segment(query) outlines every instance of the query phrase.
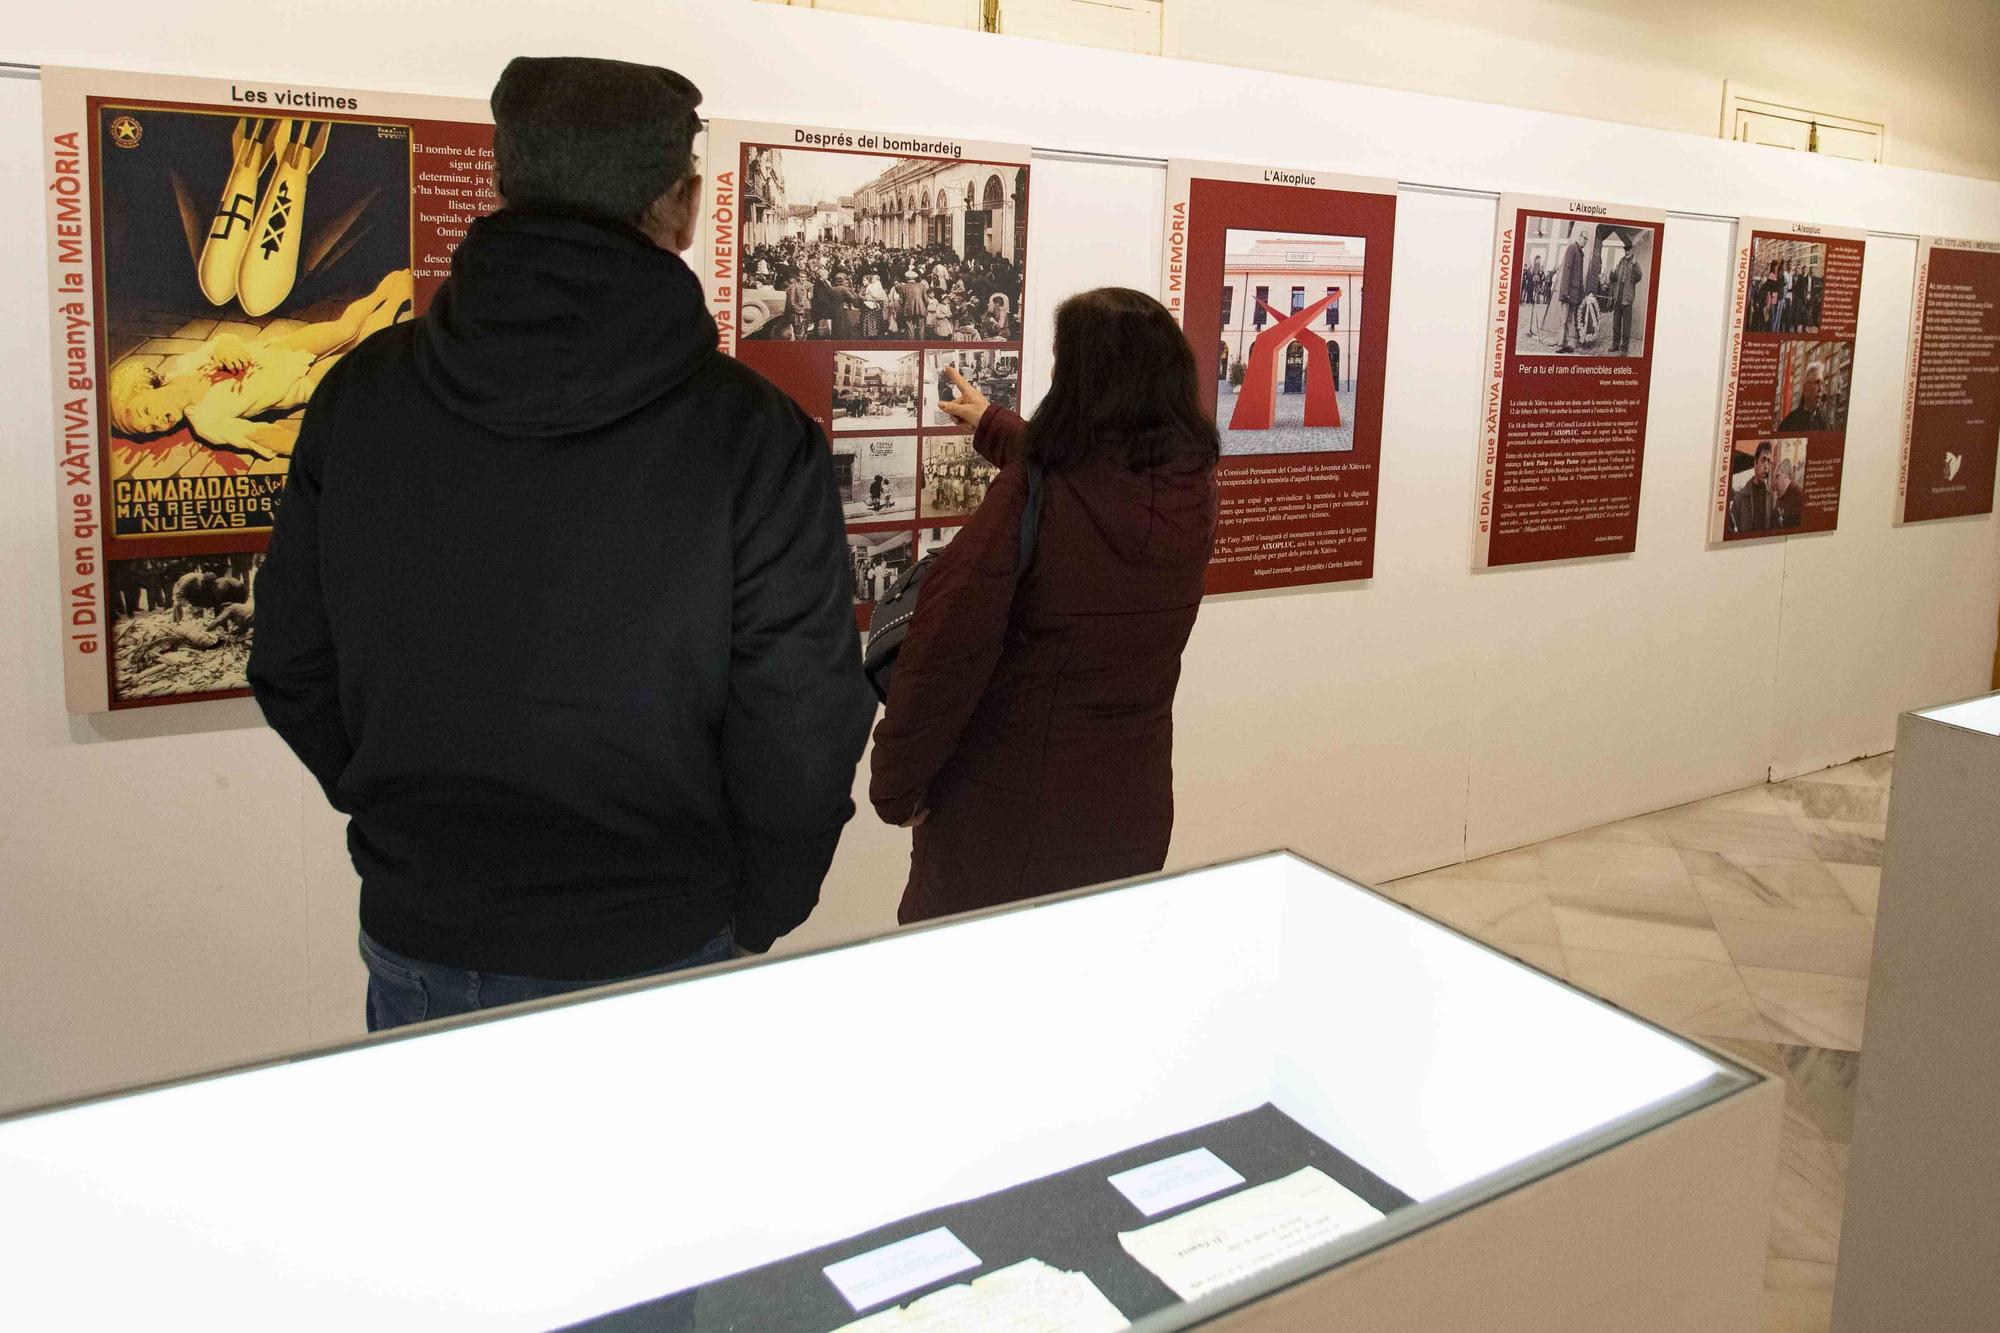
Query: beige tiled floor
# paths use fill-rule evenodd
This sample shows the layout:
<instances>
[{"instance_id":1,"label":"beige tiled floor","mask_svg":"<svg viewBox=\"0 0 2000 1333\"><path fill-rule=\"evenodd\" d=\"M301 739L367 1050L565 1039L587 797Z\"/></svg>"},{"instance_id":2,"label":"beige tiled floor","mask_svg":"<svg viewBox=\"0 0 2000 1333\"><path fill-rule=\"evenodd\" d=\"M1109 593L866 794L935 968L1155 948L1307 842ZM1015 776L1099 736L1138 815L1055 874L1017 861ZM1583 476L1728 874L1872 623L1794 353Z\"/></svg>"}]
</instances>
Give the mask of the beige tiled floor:
<instances>
[{"instance_id":1,"label":"beige tiled floor","mask_svg":"<svg viewBox=\"0 0 2000 1333\"><path fill-rule=\"evenodd\" d=\"M1794 780L1740 791L1391 883L1385 893L1541 968L1785 1079L1787 1102L1766 1269L1764 1333L1824 1333L1829 1325L1892 763L1886 754Z\"/></svg>"}]
</instances>

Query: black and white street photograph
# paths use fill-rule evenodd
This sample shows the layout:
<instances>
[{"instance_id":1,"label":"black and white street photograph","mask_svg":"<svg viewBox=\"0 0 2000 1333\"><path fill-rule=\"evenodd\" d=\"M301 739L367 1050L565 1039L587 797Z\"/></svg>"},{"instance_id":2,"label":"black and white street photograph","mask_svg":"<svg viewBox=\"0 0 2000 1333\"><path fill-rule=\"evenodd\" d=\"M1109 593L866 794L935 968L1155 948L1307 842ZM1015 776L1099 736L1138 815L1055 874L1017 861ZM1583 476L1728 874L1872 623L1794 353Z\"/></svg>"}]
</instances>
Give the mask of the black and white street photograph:
<instances>
[{"instance_id":1,"label":"black and white street photograph","mask_svg":"<svg viewBox=\"0 0 2000 1333\"><path fill-rule=\"evenodd\" d=\"M925 352L924 357L925 427L964 429L940 408L939 403L954 401L959 394L946 370L953 367L996 407L1019 410L1020 353L1011 349L991 350L953 349Z\"/></svg>"},{"instance_id":2,"label":"black and white street photograph","mask_svg":"<svg viewBox=\"0 0 2000 1333\"><path fill-rule=\"evenodd\" d=\"M955 526L933 526L922 529L919 534L919 556L926 556L942 550L948 546L962 529L963 524Z\"/></svg>"},{"instance_id":3,"label":"black and white street photograph","mask_svg":"<svg viewBox=\"0 0 2000 1333\"><path fill-rule=\"evenodd\" d=\"M925 441L923 451L920 513L924 519L967 516L977 511L999 470L978 454L969 438L932 438Z\"/></svg>"},{"instance_id":4,"label":"black and white street photograph","mask_svg":"<svg viewBox=\"0 0 2000 1333\"><path fill-rule=\"evenodd\" d=\"M916 351L838 349L834 354L834 378L831 414L834 432L916 430L919 410L919 368L922 355Z\"/></svg>"},{"instance_id":5,"label":"black and white street photograph","mask_svg":"<svg viewBox=\"0 0 2000 1333\"><path fill-rule=\"evenodd\" d=\"M1521 356L1643 357L1657 226L1595 221L1555 215L1529 214L1519 248L1514 290L1514 351Z\"/></svg>"},{"instance_id":6,"label":"black and white street photograph","mask_svg":"<svg viewBox=\"0 0 2000 1333\"><path fill-rule=\"evenodd\" d=\"M1026 166L752 145L744 149L741 333L746 339L783 340L1004 342L1020 339L1028 171Z\"/></svg>"},{"instance_id":7,"label":"black and white street photograph","mask_svg":"<svg viewBox=\"0 0 2000 1333\"><path fill-rule=\"evenodd\" d=\"M123 701L245 689L254 621L254 589L261 553L214 556L149 558L110 562L108 576L113 661L113 698Z\"/></svg>"},{"instance_id":8,"label":"black and white street photograph","mask_svg":"<svg viewBox=\"0 0 2000 1333\"><path fill-rule=\"evenodd\" d=\"M906 529L879 533L848 533L854 601L858 604L871 604L879 600L895 582L914 562L914 532Z\"/></svg>"},{"instance_id":9,"label":"black and white street photograph","mask_svg":"<svg viewBox=\"0 0 2000 1333\"><path fill-rule=\"evenodd\" d=\"M836 479L847 523L915 519L917 499L917 438L913 436L883 437L840 437L832 445Z\"/></svg>"}]
</instances>

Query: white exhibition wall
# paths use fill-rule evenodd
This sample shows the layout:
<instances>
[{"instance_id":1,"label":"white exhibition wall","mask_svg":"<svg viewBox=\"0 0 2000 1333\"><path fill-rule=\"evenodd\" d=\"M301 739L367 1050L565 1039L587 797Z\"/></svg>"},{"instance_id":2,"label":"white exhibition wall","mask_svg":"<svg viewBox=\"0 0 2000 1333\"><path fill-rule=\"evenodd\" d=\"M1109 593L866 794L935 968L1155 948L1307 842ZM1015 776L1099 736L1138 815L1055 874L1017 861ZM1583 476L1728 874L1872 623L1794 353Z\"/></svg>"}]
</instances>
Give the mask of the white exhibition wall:
<instances>
[{"instance_id":1,"label":"white exhibition wall","mask_svg":"<svg viewBox=\"0 0 2000 1333\"><path fill-rule=\"evenodd\" d=\"M2000 184L1855 164L1509 108L730 0L582 0L551 8L508 1L351 0L335 20L297 0L265 6L256 25L214 0L151 8L119 0L82 27L60 10L30 10L12 19L1 59L479 96L516 52L602 54L675 65L704 87L708 114L1027 142L1043 149L1310 165L1425 184L1401 192L1376 570L1368 585L1222 599L1207 605L1188 651L1179 709L1177 865L1285 846L1374 881L1891 748L1898 710L1976 693L1985 683L2000 592L2000 525L1987 518L1892 528L1899 404L1914 248L1908 239L1870 239L1840 532L1709 551L1704 536L1732 234L1727 221L1675 215L1667 229L1645 482L1635 556L1472 574L1468 522L1494 212L1493 189L1584 195L1705 214L1791 217L1905 233L2000 235ZM57 653L37 84L0 78L1 366L18 413L0 461L0 688L11 703L0 723L0 1107L353 1035L361 1026L361 969L353 953L355 885L336 818L246 701L65 719ZM1157 288L1164 172L1155 164L1042 156L1031 200L1029 391L1045 381L1049 313L1065 293L1105 283ZM846 837L818 914L786 948L889 927L906 865L907 837L861 814Z\"/></svg>"}]
</instances>

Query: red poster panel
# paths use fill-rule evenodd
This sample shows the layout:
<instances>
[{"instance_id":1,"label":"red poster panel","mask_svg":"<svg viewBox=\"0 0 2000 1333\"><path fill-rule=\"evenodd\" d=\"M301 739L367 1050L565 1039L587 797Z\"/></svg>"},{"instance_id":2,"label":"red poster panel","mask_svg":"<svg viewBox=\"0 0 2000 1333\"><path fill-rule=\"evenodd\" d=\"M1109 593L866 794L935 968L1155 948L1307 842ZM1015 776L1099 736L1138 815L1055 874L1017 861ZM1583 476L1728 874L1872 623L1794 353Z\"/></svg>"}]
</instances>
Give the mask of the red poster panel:
<instances>
[{"instance_id":1,"label":"red poster panel","mask_svg":"<svg viewBox=\"0 0 2000 1333\"><path fill-rule=\"evenodd\" d=\"M700 269L723 348L782 387L827 433L846 517L857 622L865 630L875 602L922 554L947 544L978 506L996 474L938 404L956 394L946 368L955 369L997 405L1018 409L1030 167L1029 148L856 130L714 121L708 125L709 227Z\"/></svg>"},{"instance_id":2,"label":"red poster panel","mask_svg":"<svg viewBox=\"0 0 2000 1333\"><path fill-rule=\"evenodd\" d=\"M254 628L255 582L306 404L326 372L367 335L422 313L472 219L493 207L491 115L481 101L45 67L43 86L59 493L59 556L67 704L73 713L241 696Z\"/></svg>"},{"instance_id":3,"label":"red poster panel","mask_svg":"<svg viewBox=\"0 0 2000 1333\"><path fill-rule=\"evenodd\" d=\"M1710 510L1709 539L1713 544L1835 529L1838 522L1866 233L1861 231L1745 218L1738 221L1730 328Z\"/></svg>"},{"instance_id":4,"label":"red poster panel","mask_svg":"<svg viewBox=\"0 0 2000 1333\"><path fill-rule=\"evenodd\" d=\"M1899 524L1993 512L1997 454L2000 450L2000 294L2000 243L1924 236L1920 238L1905 389L1902 462L1899 475Z\"/></svg>"},{"instance_id":5,"label":"red poster panel","mask_svg":"<svg viewBox=\"0 0 2000 1333\"><path fill-rule=\"evenodd\" d=\"M1192 344L1206 405L1215 416L1223 450L1217 473L1222 505L1206 592L1215 594L1372 578L1396 201L1394 183L1309 170L1264 168L1174 160L1170 164L1163 291Z\"/></svg>"},{"instance_id":6,"label":"red poster panel","mask_svg":"<svg viewBox=\"0 0 2000 1333\"><path fill-rule=\"evenodd\" d=\"M1482 568L1625 553L1635 549L1665 213L1588 201L1503 195L1499 202L1488 371L1474 509L1474 568Z\"/></svg>"}]
</instances>

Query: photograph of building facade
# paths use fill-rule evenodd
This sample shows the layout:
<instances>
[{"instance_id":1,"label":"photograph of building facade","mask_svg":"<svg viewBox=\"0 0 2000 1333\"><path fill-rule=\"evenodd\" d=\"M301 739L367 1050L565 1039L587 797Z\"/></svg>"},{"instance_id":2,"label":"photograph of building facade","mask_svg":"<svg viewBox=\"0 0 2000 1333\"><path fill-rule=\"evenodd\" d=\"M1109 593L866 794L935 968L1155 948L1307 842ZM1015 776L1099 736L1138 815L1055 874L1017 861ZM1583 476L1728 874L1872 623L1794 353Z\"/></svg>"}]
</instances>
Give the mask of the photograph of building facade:
<instances>
[{"instance_id":1,"label":"photograph of building facade","mask_svg":"<svg viewBox=\"0 0 2000 1333\"><path fill-rule=\"evenodd\" d=\"M1226 383L1243 364L1255 339L1270 323L1330 297L1335 298L1313 322L1313 331L1328 343L1336 382L1343 393L1352 390L1364 310L1363 279L1365 243L1359 238L1232 231L1225 259L1218 377ZM1295 339L1284 348L1280 394L1302 394L1305 389L1307 348Z\"/></svg>"},{"instance_id":2,"label":"photograph of building facade","mask_svg":"<svg viewBox=\"0 0 2000 1333\"><path fill-rule=\"evenodd\" d=\"M746 245L773 245L787 236L786 217L788 208L782 156L774 150L752 145L745 150L742 195L742 234Z\"/></svg>"},{"instance_id":3,"label":"photograph of building facade","mask_svg":"<svg viewBox=\"0 0 2000 1333\"><path fill-rule=\"evenodd\" d=\"M784 154L777 149L753 147L744 149L744 246L773 246L785 240L854 240L853 198L832 198L792 203L784 185Z\"/></svg>"},{"instance_id":4,"label":"photograph of building facade","mask_svg":"<svg viewBox=\"0 0 2000 1333\"><path fill-rule=\"evenodd\" d=\"M850 210L855 240L896 249L916 249L935 244L949 245L961 258L983 253L1016 262L1022 252L1028 174L1023 167L923 158L902 159L853 193Z\"/></svg>"},{"instance_id":5,"label":"photograph of building facade","mask_svg":"<svg viewBox=\"0 0 2000 1333\"><path fill-rule=\"evenodd\" d=\"M983 253L1014 261L1023 253L1028 175L1026 167L924 158L875 158L753 146L746 149L743 195L743 238L748 247L775 245L786 240L842 244L875 244L898 250L944 245L962 258ZM864 184L844 190L788 190L786 164L814 158L809 187L842 170L874 169Z\"/></svg>"},{"instance_id":6,"label":"photograph of building facade","mask_svg":"<svg viewBox=\"0 0 2000 1333\"><path fill-rule=\"evenodd\" d=\"M916 515L918 441L914 435L879 438L842 437L833 441L832 451L836 487L842 501L845 520L851 523L911 519Z\"/></svg>"},{"instance_id":7,"label":"photograph of building facade","mask_svg":"<svg viewBox=\"0 0 2000 1333\"><path fill-rule=\"evenodd\" d=\"M836 349L832 409L835 430L915 430L918 419L918 382L920 355L917 351L899 352L853 351Z\"/></svg>"}]
</instances>

